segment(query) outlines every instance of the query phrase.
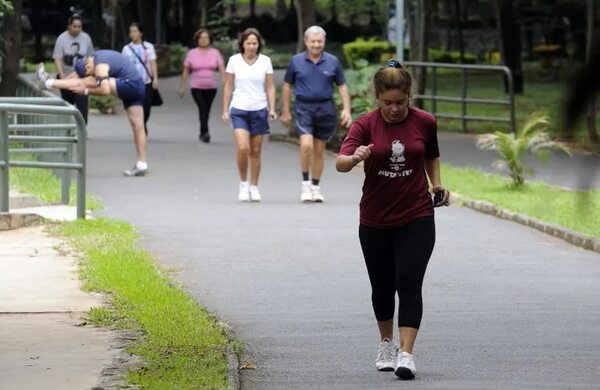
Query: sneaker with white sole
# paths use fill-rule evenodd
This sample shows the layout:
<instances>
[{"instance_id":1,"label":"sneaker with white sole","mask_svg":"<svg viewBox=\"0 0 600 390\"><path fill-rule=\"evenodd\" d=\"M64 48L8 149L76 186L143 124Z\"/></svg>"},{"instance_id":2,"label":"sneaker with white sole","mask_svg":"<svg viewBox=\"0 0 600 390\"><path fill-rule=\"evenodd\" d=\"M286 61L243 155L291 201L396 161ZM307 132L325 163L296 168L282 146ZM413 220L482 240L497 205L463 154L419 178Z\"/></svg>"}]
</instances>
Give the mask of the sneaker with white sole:
<instances>
[{"instance_id":1,"label":"sneaker with white sole","mask_svg":"<svg viewBox=\"0 0 600 390\"><path fill-rule=\"evenodd\" d=\"M46 82L49 78L49 74L46 72L44 63L42 62L40 63L39 63L36 69L36 76L38 84L38 88L41 90L46 89Z\"/></svg>"},{"instance_id":2,"label":"sneaker with white sole","mask_svg":"<svg viewBox=\"0 0 600 390\"><path fill-rule=\"evenodd\" d=\"M255 202L260 202L261 200L261 196L259 190L257 186L251 185L249 191L250 201Z\"/></svg>"},{"instance_id":3,"label":"sneaker with white sole","mask_svg":"<svg viewBox=\"0 0 600 390\"><path fill-rule=\"evenodd\" d=\"M317 203L321 203L324 202L324 198L320 192L320 186L311 185L310 189L311 191L312 197L312 201Z\"/></svg>"},{"instance_id":4,"label":"sneaker with white sole","mask_svg":"<svg viewBox=\"0 0 600 390\"><path fill-rule=\"evenodd\" d=\"M415 378L415 374L416 370L413 355L407 352L401 352L397 357L397 361L395 371L395 375L404 380L411 380Z\"/></svg>"},{"instance_id":5,"label":"sneaker with white sole","mask_svg":"<svg viewBox=\"0 0 600 390\"><path fill-rule=\"evenodd\" d=\"M376 361L376 366L377 370L382 371L394 371L396 363L397 353L397 348L394 344L393 340L385 338L379 344Z\"/></svg>"},{"instance_id":6,"label":"sneaker with white sole","mask_svg":"<svg viewBox=\"0 0 600 390\"><path fill-rule=\"evenodd\" d=\"M136 163L133 168L129 169L128 169L123 172L124 176L129 177L145 176L148 172L148 168L140 168Z\"/></svg>"},{"instance_id":7,"label":"sneaker with white sole","mask_svg":"<svg viewBox=\"0 0 600 390\"><path fill-rule=\"evenodd\" d=\"M248 182L241 182L239 186L238 201L242 202L246 202L250 201L250 197L249 188Z\"/></svg>"},{"instance_id":8,"label":"sneaker with white sole","mask_svg":"<svg viewBox=\"0 0 600 390\"><path fill-rule=\"evenodd\" d=\"M313 200L313 194L311 190L311 182L309 181L304 181L302 182L301 193L301 201L304 202L312 202Z\"/></svg>"}]
</instances>

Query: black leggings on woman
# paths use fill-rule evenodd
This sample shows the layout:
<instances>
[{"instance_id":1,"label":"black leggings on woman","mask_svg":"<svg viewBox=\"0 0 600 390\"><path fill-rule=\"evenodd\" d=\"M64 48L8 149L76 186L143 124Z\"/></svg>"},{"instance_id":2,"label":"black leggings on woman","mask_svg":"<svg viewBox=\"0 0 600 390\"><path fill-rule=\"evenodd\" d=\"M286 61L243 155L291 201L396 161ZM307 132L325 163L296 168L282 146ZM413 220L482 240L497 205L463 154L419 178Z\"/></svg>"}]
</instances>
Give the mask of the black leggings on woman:
<instances>
[{"instance_id":1,"label":"black leggings on woman","mask_svg":"<svg viewBox=\"0 0 600 390\"><path fill-rule=\"evenodd\" d=\"M386 321L394 318L396 291L399 297L398 314L398 327L406 327L419 328L422 316L423 307L422 300L422 284L429 259L432 253L435 241L435 229L434 216L417 218L398 228L386 229L375 228L359 225L359 236L372 288L372 303L377 321Z\"/></svg>"},{"instance_id":2,"label":"black leggings on woman","mask_svg":"<svg viewBox=\"0 0 600 390\"><path fill-rule=\"evenodd\" d=\"M198 108L199 113L200 125L200 135L204 134L209 133L208 124L208 120L212 103L216 93L216 89L200 89L192 88L191 91L194 100Z\"/></svg>"}]
</instances>

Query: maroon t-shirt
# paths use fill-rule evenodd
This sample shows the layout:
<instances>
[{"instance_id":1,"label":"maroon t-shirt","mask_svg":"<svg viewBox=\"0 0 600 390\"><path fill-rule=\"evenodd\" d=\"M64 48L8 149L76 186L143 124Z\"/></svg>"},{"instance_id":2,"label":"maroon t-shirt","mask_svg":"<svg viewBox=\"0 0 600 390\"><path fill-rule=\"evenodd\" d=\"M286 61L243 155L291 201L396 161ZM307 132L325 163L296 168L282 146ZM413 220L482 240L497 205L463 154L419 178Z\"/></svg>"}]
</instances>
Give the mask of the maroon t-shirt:
<instances>
[{"instance_id":1,"label":"maroon t-shirt","mask_svg":"<svg viewBox=\"0 0 600 390\"><path fill-rule=\"evenodd\" d=\"M357 119L352 125L340 149L340 155L353 155L358 146L374 144L371 156L364 163L365 178L362 190L363 194L360 204L360 223L369 227L382 228L391 228L398 227L414 219L434 214L431 196L428 191L428 185L424 162L439 157L436 120L434 116L418 108L410 107L408 115L404 121L394 124L387 123L381 115L379 109L370 112Z\"/></svg>"}]
</instances>

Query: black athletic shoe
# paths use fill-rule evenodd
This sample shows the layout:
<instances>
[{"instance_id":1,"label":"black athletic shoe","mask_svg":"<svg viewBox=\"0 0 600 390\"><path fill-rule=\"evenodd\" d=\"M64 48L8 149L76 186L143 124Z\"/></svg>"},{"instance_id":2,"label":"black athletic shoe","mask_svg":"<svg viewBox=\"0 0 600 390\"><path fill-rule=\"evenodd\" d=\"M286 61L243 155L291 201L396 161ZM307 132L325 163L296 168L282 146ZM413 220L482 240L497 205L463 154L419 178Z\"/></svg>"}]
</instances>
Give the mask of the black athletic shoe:
<instances>
[{"instance_id":1,"label":"black athletic shoe","mask_svg":"<svg viewBox=\"0 0 600 390\"><path fill-rule=\"evenodd\" d=\"M211 138L209 133L201 133L199 137L200 141L204 143L209 143Z\"/></svg>"}]
</instances>

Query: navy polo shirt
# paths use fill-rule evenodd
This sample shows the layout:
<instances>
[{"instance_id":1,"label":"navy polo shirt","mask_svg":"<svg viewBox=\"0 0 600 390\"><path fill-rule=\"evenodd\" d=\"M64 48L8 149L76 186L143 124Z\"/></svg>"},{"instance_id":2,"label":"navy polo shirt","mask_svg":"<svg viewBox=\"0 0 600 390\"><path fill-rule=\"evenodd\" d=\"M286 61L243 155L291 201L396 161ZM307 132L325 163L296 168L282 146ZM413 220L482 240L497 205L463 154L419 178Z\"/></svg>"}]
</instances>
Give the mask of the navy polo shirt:
<instances>
[{"instance_id":1,"label":"navy polo shirt","mask_svg":"<svg viewBox=\"0 0 600 390\"><path fill-rule=\"evenodd\" d=\"M284 79L285 82L294 86L294 94L297 100L308 102L315 102L331 100L333 93L333 83L339 86L345 83L344 75L339 60L333 55L324 51L316 64L310 59L307 52L305 52L294 55L287 69Z\"/></svg>"}]
</instances>

